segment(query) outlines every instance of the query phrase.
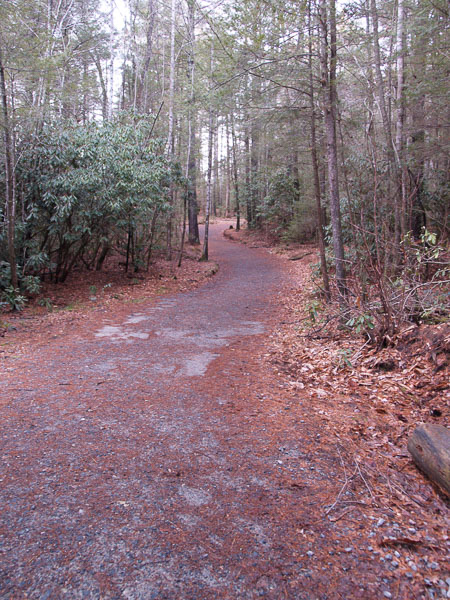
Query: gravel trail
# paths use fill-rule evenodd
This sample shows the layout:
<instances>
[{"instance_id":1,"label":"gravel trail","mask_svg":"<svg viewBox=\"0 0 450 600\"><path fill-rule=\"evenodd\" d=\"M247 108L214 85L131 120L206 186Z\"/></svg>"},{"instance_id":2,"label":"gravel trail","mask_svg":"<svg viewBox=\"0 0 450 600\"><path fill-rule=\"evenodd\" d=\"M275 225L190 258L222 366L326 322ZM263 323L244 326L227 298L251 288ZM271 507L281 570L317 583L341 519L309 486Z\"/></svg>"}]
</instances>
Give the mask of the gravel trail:
<instances>
[{"instance_id":1,"label":"gravel trail","mask_svg":"<svg viewBox=\"0 0 450 600\"><path fill-rule=\"evenodd\" d=\"M331 484L336 494L342 485L339 460L331 445L321 444L317 425L304 416L308 404L288 405L276 395L281 383L261 361L270 332L278 316L276 297L287 278L279 260L265 252L225 240L219 226L212 226L211 258L220 264L219 273L199 289L163 299L158 303L127 306L63 337L52 339L37 353L17 358L2 376L0 403L2 407L0 495L0 599L79 599L176 600L282 598L293 599L379 597L390 589L388 576L383 582L368 550L355 532L355 548L341 548L338 537L349 534L344 525L326 520L320 496Z\"/></svg>"}]
</instances>

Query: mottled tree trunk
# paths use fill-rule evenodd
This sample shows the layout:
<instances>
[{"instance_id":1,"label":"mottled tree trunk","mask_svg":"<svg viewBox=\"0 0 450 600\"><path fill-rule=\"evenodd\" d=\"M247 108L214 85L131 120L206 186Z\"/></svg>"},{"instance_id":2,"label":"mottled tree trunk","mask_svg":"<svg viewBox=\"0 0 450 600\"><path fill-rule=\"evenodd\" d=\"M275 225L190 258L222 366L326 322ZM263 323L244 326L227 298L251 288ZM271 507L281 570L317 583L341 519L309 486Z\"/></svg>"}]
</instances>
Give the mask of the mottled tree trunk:
<instances>
[{"instance_id":1,"label":"mottled tree trunk","mask_svg":"<svg viewBox=\"0 0 450 600\"><path fill-rule=\"evenodd\" d=\"M373 35L373 40L375 76L379 109L381 114L387 154L389 159L389 164L391 161L393 147L390 123L388 110L386 104L384 83L381 68L381 60L379 36L378 15L376 0L370 0Z\"/></svg>"},{"instance_id":2,"label":"mottled tree trunk","mask_svg":"<svg viewBox=\"0 0 450 600\"><path fill-rule=\"evenodd\" d=\"M145 52L142 67L136 79L136 92L137 100L136 102L138 110L147 113L149 106L149 96L147 88L147 78L152 57L153 35L156 13L156 0L148 0L147 6L148 12L148 16L146 32L146 41Z\"/></svg>"},{"instance_id":3,"label":"mottled tree trunk","mask_svg":"<svg viewBox=\"0 0 450 600\"><path fill-rule=\"evenodd\" d=\"M225 192L225 216L226 218L230 217L231 211L231 163L230 156L231 152L230 145L229 117L226 114L225 136L226 134L226 170L225 177L226 181Z\"/></svg>"},{"instance_id":4,"label":"mottled tree trunk","mask_svg":"<svg viewBox=\"0 0 450 600\"><path fill-rule=\"evenodd\" d=\"M216 115L215 120L213 127L214 134L213 139L213 149L214 153L213 168L213 182L212 211L214 216L216 217L218 208L221 203L221 189L219 171L219 147L218 124L218 119Z\"/></svg>"},{"instance_id":5,"label":"mottled tree trunk","mask_svg":"<svg viewBox=\"0 0 450 600\"><path fill-rule=\"evenodd\" d=\"M244 148L245 146L245 180L246 184L245 189L246 193L245 194L246 205L247 223L249 227L252 222L252 217L251 186L251 175L250 152L250 139L249 135L248 114L247 115L245 129Z\"/></svg>"},{"instance_id":6,"label":"mottled tree trunk","mask_svg":"<svg viewBox=\"0 0 450 600\"><path fill-rule=\"evenodd\" d=\"M336 19L335 0L328 0L328 8L325 0L320 0L320 20L322 29L321 44L322 79L324 87L325 121L327 148L328 177L331 221L333 236L333 248L336 266L336 281L341 300L346 297L346 282L345 261L342 235L338 169L336 123L336 108L337 102L336 79L337 48L336 39ZM328 59L328 42L330 51Z\"/></svg>"},{"instance_id":7,"label":"mottled tree trunk","mask_svg":"<svg viewBox=\"0 0 450 600\"><path fill-rule=\"evenodd\" d=\"M175 155L174 140L174 104L175 82L175 36L176 14L176 0L172 0L171 5L171 23L170 46L170 61L169 84L168 130L168 155L172 163ZM171 261L172 255L172 233L175 202L175 186L173 181L170 182L169 201L170 205L167 224L167 231L166 252L167 260Z\"/></svg>"},{"instance_id":8,"label":"mottled tree trunk","mask_svg":"<svg viewBox=\"0 0 450 600\"><path fill-rule=\"evenodd\" d=\"M213 160L214 132L214 115L210 97L209 102L209 107L208 114L209 112L208 125L209 129L208 134L208 155L207 178L206 202L205 213L205 219L204 240L202 256L202 260L208 261L209 224L212 198L212 182ZM210 56L210 76L212 80L214 60L214 48L211 43Z\"/></svg>"},{"instance_id":9,"label":"mottled tree trunk","mask_svg":"<svg viewBox=\"0 0 450 600\"><path fill-rule=\"evenodd\" d=\"M112 119L113 113L114 87L114 20L114 0L110 0L110 31L109 46L110 58L108 66L108 82L109 86L108 109L108 119Z\"/></svg>"},{"instance_id":10,"label":"mottled tree trunk","mask_svg":"<svg viewBox=\"0 0 450 600\"><path fill-rule=\"evenodd\" d=\"M404 126L405 114L404 91L405 82L404 71L404 0L398 0L397 17L397 42L396 46L397 62L397 96L396 100L397 108L396 135L396 140L395 144L397 157L397 183L398 189L395 206L395 251L398 255L401 237L405 235L404 224L402 222L401 215L406 209L406 167L404 163Z\"/></svg>"},{"instance_id":11,"label":"mottled tree trunk","mask_svg":"<svg viewBox=\"0 0 450 600\"><path fill-rule=\"evenodd\" d=\"M6 202L8 246L8 258L10 266L11 278L11 284L13 288L18 288L18 282L16 262L15 243L15 182L14 163L13 159L14 153L11 130L11 124L9 115L8 104L3 57L3 49L0 47L0 89L2 101L4 140L5 174Z\"/></svg>"},{"instance_id":12,"label":"mottled tree trunk","mask_svg":"<svg viewBox=\"0 0 450 600\"><path fill-rule=\"evenodd\" d=\"M311 0L308 5L309 29L309 65L309 87L310 117L311 149L311 153L314 181L314 190L316 201L319 249L320 257L322 278L326 300L329 301L331 297L325 250L323 214L322 205L317 151L316 128L316 123L315 100L313 80L312 49Z\"/></svg>"},{"instance_id":13,"label":"mottled tree trunk","mask_svg":"<svg viewBox=\"0 0 450 600\"><path fill-rule=\"evenodd\" d=\"M240 217L241 219L240 210L239 183L238 177L237 156L237 145L233 112L231 112L231 123L232 145L233 176L234 188L235 192L236 212L236 230L239 231L240 229Z\"/></svg>"},{"instance_id":14,"label":"mottled tree trunk","mask_svg":"<svg viewBox=\"0 0 450 600\"><path fill-rule=\"evenodd\" d=\"M189 123L190 148L188 164L188 178L187 203L188 218L189 242L195 244L200 243L197 213L198 213L196 188L196 153L195 110L195 89L194 85L195 69L195 0L188 0L188 7L189 29L189 57L188 61L189 65L190 90L189 113L188 117Z\"/></svg>"}]
</instances>

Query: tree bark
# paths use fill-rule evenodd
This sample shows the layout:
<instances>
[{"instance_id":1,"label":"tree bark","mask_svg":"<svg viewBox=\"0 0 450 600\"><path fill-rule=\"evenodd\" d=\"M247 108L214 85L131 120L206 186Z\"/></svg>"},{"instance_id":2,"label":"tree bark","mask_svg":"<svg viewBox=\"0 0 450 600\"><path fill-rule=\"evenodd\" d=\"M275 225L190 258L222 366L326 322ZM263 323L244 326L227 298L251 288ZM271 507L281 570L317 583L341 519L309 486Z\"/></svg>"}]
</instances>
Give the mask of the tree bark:
<instances>
[{"instance_id":1,"label":"tree bark","mask_svg":"<svg viewBox=\"0 0 450 600\"><path fill-rule=\"evenodd\" d=\"M208 153L207 182L206 198L205 219L204 240L202 256L201 259L207 262L208 258L209 225L212 196L212 181L213 159L214 131L214 117L212 105L212 99L210 96L209 101L209 111ZM211 44L210 57L210 76L212 80L214 57L214 49L213 44ZM212 85L210 85L210 93L212 90Z\"/></svg>"},{"instance_id":2,"label":"tree bark","mask_svg":"<svg viewBox=\"0 0 450 600\"><path fill-rule=\"evenodd\" d=\"M325 253L324 228L320 186L319 171L317 151L316 128L315 97L314 93L312 55L312 35L311 12L311 0L308 5L309 31L309 39L308 43L309 57L308 63L309 69L309 82L310 122L311 146L311 157L313 169L314 181L314 190L315 194L318 226L318 237L321 268L325 297L328 302L331 298L329 282L328 271Z\"/></svg>"},{"instance_id":3,"label":"tree bark","mask_svg":"<svg viewBox=\"0 0 450 600\"><path fill-rule=\"evenodd\" d=\"M245 192L246 207L247 221L247 226L250 227L252 222L252 212L251 189L251 175L250 152L250 148L249 125L248 123L249 117L247 112L246 116L244 145L245 149Z\"/></svg>"},{"instance_id":4,"label":"tree bark","mask_svg":"<svg viewBox=\"0 0 450 600\"><path fill-rule=\"evenodd\" d=\"M404 72L404 0L398 0L397 15L397 41L396 45L397 63L397 95L396 100L397 108L396 139L395 143L398 167L397 170L397 180L398 192L396 197L395 210L395 253L398 254L400 247L400 242L401 238L406 232L402 226L401 214L406 210L406 168L404 162L404 125L405 115L404 92L405 81Z\"/></svg>"},{"instance_id":5,"label":"tree bark","mask_svg":"<svg viewBox=\"0 0 450 600\"><path fill-rule=\"evenodd\" d=\"M381 114L386 146L386 150L388 154L388 160L392 155L393 146L390 123L388 112L386 105L384 83L381 68L381 58L379 37L378 14L376 0L371 0L371 12L373 35L373 42L375 65L375 76L379 108Z\"/></svg>"},{"instance_id":6,"label":"tree bark","mask_svg":"<svg viewBox=\"0 0 450 600\"><path fill-rule=\"evenodd\" d=\"M2 101L4 140L5 174L7 225L8 239L8 258L10 266L11 280L11 285L15 290L18 286L18 281L16 261L15 242L15 176L13 160L14 153L11 130L11 124L9 115L8 104L3 57L3 50L0 46L0 89Z\"/></svg>"},{"instance_id":7,"label":"tree bark","mask_svg":"<svg viewBox=\"0 0 450 600\"><path fill-rule=\"evenodd\" d=\"M235 195L236 211L236 231L240 231L240 217L241 219L240 210L239 183L238 177L237 158L237 154L236 150L237 148L235 126L234 119L234 115L231 111L231 123L232 145L233 178Z\"/></svg>"},{"instance_id":8,"label":"tree bark","mask_svg":"<svg viewBox=\"0 0 450 600\"><path fill-rule=\"evenodd\" d=\"M230 158L231 154L230 143L229 118L226 114L225 128L226 144L226 152L225 175L226 184L225 187L225 216L226 218L230 217L231 211L231 162Z\"/></svg>"},{"instance_id":9,"label":"tree bark","mask_svg":"<svg viewBox=\"0 0 450 600\"><path fill-rule=\"evenodd\" d=\"M137 108L145 113L148 111L148 94L146 88L146 81L152 57L153 34L156 14L156 0L148 0L148 17L146 33L146 42L145 53L142 68L137 78Z\"/></svg>"},{"instance_id":10,"label":"tree bark","mask_svg":"<svg viewBox=\"0 0 450 600\"><path fill-rule=\"evenodd\" d=\"M171 22L170 45L170 61L169 84L168 130L168 155L173 164L175 154L174 149L174 103L175 81L175 35L176 13L176 0L172 0L171 5ZM175 185L171 180L169 194L169 201L170 205L167 226L167 243L166 252L167 260L171 261L172 255L172 226L175 203Z\"/></svg>"},{"instance_id":11,"label":"tree bark","mask_svg":"<svg viewBox=\"0 0 450 600\"><path fill-rule=\"evenodd\" d=\"M216 114L215 119L213 126L214 135L213 136L213 150L214 154L213 165L213 184L212 188L213 192L212 201L212 210L214 217L216 217L218 208L220 203L221 195L221 191L219 171L219 147L218 124L218 119Z\"/></svg>"},{"instance_id":12,"label":"tree bark","mask_svg":"<svg viewBox=\"0 0 450 600\"><path fill-rule=\"evenodd\" d=\"M189 124L190 148L188 166L188 185L187 206L188 214L189 242L193 244L200 244L197 214L198 212L196 186L196 157L195 148L196 144L195 121L195 89L194 85L195 69L195 0L188 0L189 38L189 56L188 60L189 66L190 90L189 113L188 118Z\"/></svg>"},{"instance_id":13,"label":"tree bark","mask_svg":"<svg viewBox=\"0 0 450 600\"><path fill-rule=\"evenodd\" d=\"M450 430L442 425L432 424L422 424L416 428L408 442L408 449L412 456L416 464L429 478L450 496Z\"/></svg>"},{"instance_id":14,"label":"tree bark","mask_svg":"<svg viewBox=\"0 0 450 600\"><path fill-rule=\"evenodd\" d=\"M336 31L336 19L335 0L329 0L327 9L326 0L320 0L320 19L322 31L321 56L322 68L322 79L324 88L325 112L325 123L327 143L328 180L329 186L330 209L333 238L333 248L336 266L336 280L340 299L343 300L347 294L344 250L342 236L341 216L338 171L336 124L337 102L336 79L337 48ZM330 55L328 60L328 27L329 29L329 41Z\"/></svg>"},{"instance_id":15,"label":"tree bark","mask_svg":"<svg viewBox=\"0 0 450 600\"><path fill-rule=\"evenodd\" d=\"M110 55L108 67L108 81L109 87L108 110L108 119L111 120L113 115L114 84L114 0L110 0L110 26L109 49Z\"/></svg>"},{"instance_id":16,"label":"tree bark","mask_svg":"<svg viewBox=\"0 0 450 600\"><path fill-rule=\"evenodd\" d=\"M260 127L259 120L254 113L251 117L250 134L251 143L250 150L250 198L251 208L250 210L251 220L248 225L252 227L256 226L257 217L256 216L258 201L259 183L259 170L260 136ZM259 91L259 80L253 78L251 90L252 103L256 104Z\"/></svg>"}]
</instances>

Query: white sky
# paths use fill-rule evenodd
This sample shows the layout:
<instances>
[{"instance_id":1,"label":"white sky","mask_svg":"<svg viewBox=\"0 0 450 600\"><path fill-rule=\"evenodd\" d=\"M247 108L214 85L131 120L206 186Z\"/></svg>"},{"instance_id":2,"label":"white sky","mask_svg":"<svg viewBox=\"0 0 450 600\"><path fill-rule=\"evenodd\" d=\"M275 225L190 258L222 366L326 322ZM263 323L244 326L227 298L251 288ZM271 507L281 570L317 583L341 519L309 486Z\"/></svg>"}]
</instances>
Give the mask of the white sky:
<instances>
[{"instance_id":1,"label":"white sky","mask_svg":"<svg viewBox=\"0 0 450 600\"><path fill-rule=\"evenodd\" d=\"M126 16L128 13L128 9L125 0L102 0L100 5L102 12L108 13L111 9L111 3L114 7L114 26L119 32L123 29L125 21Z\"/></svg>"}]
</instances>

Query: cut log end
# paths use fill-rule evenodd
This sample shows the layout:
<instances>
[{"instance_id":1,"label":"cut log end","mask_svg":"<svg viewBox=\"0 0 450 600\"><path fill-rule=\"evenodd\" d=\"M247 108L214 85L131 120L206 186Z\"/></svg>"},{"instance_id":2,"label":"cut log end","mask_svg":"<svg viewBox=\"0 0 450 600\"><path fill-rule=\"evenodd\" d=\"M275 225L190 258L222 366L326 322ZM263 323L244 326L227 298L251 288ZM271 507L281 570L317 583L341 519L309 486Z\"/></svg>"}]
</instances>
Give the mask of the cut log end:
<instances>
[{"instance_id":1,"label":"cut log end","mask_svg":"<svg viewBox=\"0 0 450 600\"><path fill-rule=\"evenodd\" d=\"M450 497L450 430L442 425L430 424L421 424L415 429L408 442L408 449L415 463L423 473L424 473L442 490Z\"/></svg>"}]
</instances>

